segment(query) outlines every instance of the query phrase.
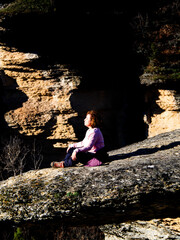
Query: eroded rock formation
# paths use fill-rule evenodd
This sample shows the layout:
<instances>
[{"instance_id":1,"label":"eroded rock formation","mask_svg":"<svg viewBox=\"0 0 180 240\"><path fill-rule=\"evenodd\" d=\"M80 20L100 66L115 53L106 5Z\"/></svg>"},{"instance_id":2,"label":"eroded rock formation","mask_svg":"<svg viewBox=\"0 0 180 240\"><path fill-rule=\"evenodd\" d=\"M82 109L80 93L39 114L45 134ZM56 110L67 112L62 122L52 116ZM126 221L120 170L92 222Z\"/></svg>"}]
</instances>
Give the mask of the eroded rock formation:
<instances>
[{"instance_id":1,"label":"eroded rock formation","mask_svg":"<svg viewBox=\"0 0 180 240\"><path fill-rule=\"evenodd\" d=\"M50 14L48 18L42 14L40 18L37 12L42 10L43 0L34 14L33 9L28 5L29 16L22 12L20 4L16 10L11 6L4 5L1 22L1 75L2 87L4 92L3 99L5 122L11 129L16 129L17 133L26 136L37 136L44 142L59 148L65 148L70 141L81 139L84 135L84 129L79 127L83 122L83 118L87 110L95 108L101 112L104 118L104 133L109 150L144 139L148 136L152 136L179 128L179 92L178 88L179 74L179 49L178 38L180 29L177 21L179 14L179 6L176 1L156 4L147 3L149 7L137 3L132 12L127 8L126 4L118 5L116 14L105 6L101 9L93 5L82 8L74 5L74 9L56 2L49 3L45 11L52 10L51 5L56 6L56 12ZM66 14L74 17L72 22L63 22ZM83 18L86 29L81 25ZM143 115L146 115L145 120L143 123ZM61 26L59 33L57 26ZM25 23L22 28L21 21ZM62 64L66 61L70 64Z\"/></svg>"},{"instance_id":2,"label":"eroded rock formation","mask_svg":"<svg viewBox=\"0 0 180 240\"><path fill-rule=\"evenodd\" d=\"M179 113L180 105L180 87L179 82L180 78L179 67L180 62L179 59L179 40L180 28L178 23L177 25L177 20L179 17L179 5L177 6L176 2L168 3L168 2L156 10L153 15L154 22L150 23L148 15L144 16L139 14L138 19L140 23L135 26L139 26L138 32L142 32L142 38L137 45L137 48L140 53L146 55L147 64L144 66L142 75L140 75L140 81L143 87L145 85L145 103L147 104L146 113L146 120L149 126L148 133L149 137L176 129L178 129L180 125L180 111ZM167 18L167 14L171 15L170 19Z\"/></svg>"},{"instance_id":3,"label":"eroded rock formation","mask_svg":"<svg viewBox=\"0 0 180 240\"><path fill-rule=\"evenodd\" d=\"M67 147L68 143L80 139L84 136L85 130L83 127L83 119L87 111L94 108L100 111L103 117L104 123L104 134L109 148L114 148L132 141L130 134L131 130L137 132L133 125L139 125L139 135L133 134L138 139L145 138L142 115L142 107L140 107L140 111L137 115L135 121L130 126L126 119L133 114L134 111L128 111L136 102L140 102L141 95L133 102L130 100L136 92L132 93L129 100L123 92L127 90L123 83L121 84L122 88L119 92L113 79L108 89L103 79L99 79L99 84L93 78L89 80L82 78L82 72L78 74L70 65L44 63L42 58L38 54L21 52L14 48L9 48L1 45L1 52L0 56L1 62L1 78L3 90L4 91L2 95L4 108L5 108L4 119L9 128L16 130L16 132L22 135L31 137L35 136L39 137L42 141L51 140L54 147L63 148ZM122 129L125 128L126 132Z\"/></svg>"},{"instance_id":4,"label":"eroded rock formation","mask_svg":"<svg viewBox=\"0 0 180 240\"><path fill-rule=\"evenodd\" d=\"M69 142L80 139L84 136L83 119L85 112L95 106L102 114L104 118L104 135L109 149L114 149L145 138L180 128L179 101L179 28L178 22L179 14L179 3L175 1L151 1L144 3L136 1L131 9L122 3L116 9L105 6L101 7L93 5L80 8L75 4L70 7L64 3L65 7L58 1L51 1L44 11L46 15L50 8L55 12L43 17L42 2L34 8L28 4L28 16L23 11L20 4L18 9L10 7L6 10L7 4L3 5L4 15L0 22L1 45L0 50L0 60L1 100L2 104L0 120L4 123L5 129L14 129L16 133L27 137L38 136L48 153L50 144L60 149L66 147ZM170 133L164 134L130 146L111 152L111 163L98 168L77 168L61 170L53 169L43 169L39 171L32 171L1 183L1 225L4 229L16 223L26 230L27 235L34 232L38 232L37 228L42 230L42 238L47 235L61 239L75 236L79 239L84 236L90 239L103 239L114 230L116 236L124 238L122 232L130 228L129 236L135 235L137 225L141 230L145 219L160 217L179 216L179 130ZM85 226L81 224L101 224L115 222L131 221L140 218L144 221L114 227L110 226L102 228ZM146 222L147 228L154 228L154 224ZM52 161L52 149L48 161ZM175 236L166 234L167 239ZM147 234L140 237L150 238ZM66 18L74 20L69 23ZM159 237L158 232L153 239ZM68 224L75 225L69 228ZM3 236L8 235L6 230ZM70 237L67 232L73 233ZM77 224L81 225L78 229Z\"/></svg>"},{"instance_id":5,"label":"eroded rock formation","mask_svg":"<svg viewBox=\"0 0 180 240\"><path fill-rule=\"evenodd\" d=\"M49 66L45 69L39 69L31 63L36 60L37 66L39 57L37 54L18 52L17 49L8 49L4 47L1 47L1 76L4 88L5 88L4 101L8 108L13 108L12 104L16 105L16 109L10 110L5 113L5 120L10 128L17 129L19 133L29 136L34 136L42 134L49 130L47 129L53 122L53 126L51 130L51 134L46 133L48 139L59 139L68 141L68 139L73 140L76 138L72 125L68 124L68 119L77 116L71 107L70 98L73 90L76 89L80 82L80 79L64 65L57 65ZM14 94L9 92L14 90ZM62 141L61 145L63 145Z\"/></svg>"},{"instance_id":6,"label":"eroded rock formation","mask_svg":"<svg viewBox=\"0 0 180 240\"><path fill-rule=\"evenodd\" d=\"M172 130L180 128L180 94L178 90L157 89L157 95L155 94L156 98L155 96L154 100L156 104L157 105L153 108L151 105L148 113L147 111L147 120L146 118L147 121L149 116L149 125L148 136L151 137L164 132L172 131ZM147 102L152 101L151 99L147 99Z\"/></svg>"}]
</instances>

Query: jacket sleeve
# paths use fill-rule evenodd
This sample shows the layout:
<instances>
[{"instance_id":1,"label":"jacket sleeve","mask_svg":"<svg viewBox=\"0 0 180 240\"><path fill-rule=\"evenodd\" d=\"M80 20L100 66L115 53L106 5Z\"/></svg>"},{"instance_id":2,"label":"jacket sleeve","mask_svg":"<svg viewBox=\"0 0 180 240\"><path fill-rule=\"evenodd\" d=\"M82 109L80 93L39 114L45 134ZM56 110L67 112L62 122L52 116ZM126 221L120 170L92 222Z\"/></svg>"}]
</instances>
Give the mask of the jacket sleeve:
<instances>
[{"instance_id":1,"label":"jacket sleeve","mask_svg":"<svg viewBox=\"0 0 180 240\"><path fill-rule=\"evenodd\" d=\"M95 144L97 140L98 136L97 132L95 131L93 132L88 136L88 140L84 141L86 143L81 147L78 148L74 151L79 152L86 152L90 150Z\"/></svg>"},{"instance_id":2,"label":"jacket sleeve","mask_svg":"<svg viewBox=\"0 0 180 240\"><path fill-rule=\"evenodd\" d=\"M83 141L79 142L78 142L71 145L72 147L77 148L83 147L84 143L83 145Z\"/></svg>"}]
</instances>

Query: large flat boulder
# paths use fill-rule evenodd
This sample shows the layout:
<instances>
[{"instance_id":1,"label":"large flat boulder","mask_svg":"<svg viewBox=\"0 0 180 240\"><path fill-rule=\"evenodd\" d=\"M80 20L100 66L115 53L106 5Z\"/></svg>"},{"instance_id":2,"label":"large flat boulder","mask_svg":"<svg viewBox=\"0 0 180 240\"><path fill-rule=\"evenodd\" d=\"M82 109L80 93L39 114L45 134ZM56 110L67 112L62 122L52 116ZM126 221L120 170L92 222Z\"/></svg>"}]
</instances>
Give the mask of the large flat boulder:
<instances>
[{"instance_id":1,"label":"large flat boulder","mask_svg":"<svg viewBox=\"0 0 180 240\"><path fill-rule=\"evenodd\" d=\"M165 133L138 143L116 150L110 152L110 162L100 167L77 167L61 169L43 169L36 171L31 171L1 182L0 187L0 222L25 222L29 221L36 222L40 222L44 220L66 224L76 225L91 224L97 225L118 222L141 219L146 220L161 217L179 216L180 210L180 129L176 131Z\"/></svg>"}]
</instances>

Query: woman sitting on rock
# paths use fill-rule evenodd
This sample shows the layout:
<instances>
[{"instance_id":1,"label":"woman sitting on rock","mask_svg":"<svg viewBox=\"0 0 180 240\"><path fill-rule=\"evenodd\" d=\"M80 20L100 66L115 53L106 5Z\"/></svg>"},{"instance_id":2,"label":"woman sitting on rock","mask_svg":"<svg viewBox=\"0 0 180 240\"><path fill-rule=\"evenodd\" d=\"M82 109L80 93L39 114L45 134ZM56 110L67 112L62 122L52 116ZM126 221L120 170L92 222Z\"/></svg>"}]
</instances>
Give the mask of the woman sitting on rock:
<instances>
[{"instance_id":1,"label":"woman sitting on rock","mask_svg":"<svg viewBox=\"0 0 180 240\"><path fill-rule=\"evenodd\" d=\"M84 125L89 128L88 129L86 133L85 138L80 142L72 144L70 144L67 150L67 153L63 161L59 162L53 162L52 161L51 166L57 168L71 167L80 162L86 166L98 166L107 161L108 155L106 151L105 152L104 139L101 130L99 129L100 123L100 118L97 112L93 110L87 112L86 117L84 120Z\"/></svg>"}]
</instances>

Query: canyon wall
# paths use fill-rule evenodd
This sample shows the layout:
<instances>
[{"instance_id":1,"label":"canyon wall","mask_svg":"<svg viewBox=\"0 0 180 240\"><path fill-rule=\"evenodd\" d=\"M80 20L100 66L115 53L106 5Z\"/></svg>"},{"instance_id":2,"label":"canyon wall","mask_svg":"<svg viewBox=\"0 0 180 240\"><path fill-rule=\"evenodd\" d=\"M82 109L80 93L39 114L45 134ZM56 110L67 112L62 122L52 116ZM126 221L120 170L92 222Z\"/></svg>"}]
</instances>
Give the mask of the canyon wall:
<instances>
[{"instance_id":1,"label":"canyon wall","mask_svg":"<svg viewBox=\"0 0 180 240\"><path fill-rule=\"evenodd\" d=\"M41 5L42 0L35 6L0 4L0 104L0 123L1 139L17 134L26 141L31 141L35 138L41 142L46 160L43 167L49 166L50 161L61 159L68 144L82 139L86 130L83 126L83 119L88 109L97 109L101 114L104 122L102 128L108 150L116 149L137 141L163 133L153 138L110 152L112 162L96 169L79 168L59 170L53 169L43 169L39 171L31 171L20 176L1 182L1 200L0 214L1 236L8 240L8 235L13 237L15 225L17 235L21 236L25 234L27 239L35 236L48 239L78 238L99 239L125 239L132 237L154 239L166 239L179 237L179 194L179 130L180 126L179 75L179 1L136 1L130 5L128 1L114 6L93 4L85 5L69 5L60 1L49 1L50 5ZM161 222L169 222L178 224L175 232L163 227ZM140 222L121 223L125 221L133 221L141 218ZM175 217L168 220L163 217ZM145 220L156 218L150 222ZM70 185L72 178L74 186ZM93 222L97 226L91 226ZM109 225L115 222L119 224ZM12 2L4 0L5 3Z\"/></svg>"},{"instance_id":2,"label":"canyon wall","mask_svg":"<svg viewBox=\"0 0 180 240\"><path fill-rule=\"evenodd\" d=\"M58 149L66 148L69 143L83 138L85 131L85 127L83 127L83 119L86 113L90 109L95 109L99 111L103 117L103 131L107 144L111 149L121 145L124 145L131 140L128 132L133 131L133 125L140 121L143 126L141 113L135 117L138 119L130 126L128 131L127 115L132 115L133 111L128 113L128 109L131 109L131 105L135 105L130 100L136 92L132 93L128 100L126 96L128 89L121 84L122 89L116 89L116 85L113 81L106 86L104 79L99 80L102 86L95 85L93 80L83 82L83 76L69 64L62 64L56 63L43 66L43 59L37 54L17 51L18 49L5 46L1 46L1 76L3 91L1 97L4 110L4 129L10 129L23 136L30 137L36 137L49 144Z\"/></svg>"},{"instance_id":3,"label":"canyon wall","mask_svg":"<svg viewBox=\"0 0 180 240\"><path fill-rule=\"evenodd\" d=\"M146 56L146 65L143 66L143 71L140 75L140 81L142 86L144 86L144 97L146 107L144 120L148 123L148 136L151 137L163 132L167 132L176 129L180 128L180 76L179 67L180 63L179 52L180 48L179 41L180 28L178 23L179 13L179 6L176 1L171 3L167 3L156 9L156 11L150 15L140 15L135 18L138 23L136 26L137 31L141 33L142 38L136 46L140 55ZM151 18L152 22L149 22Z\"/></svg>"},{"instance_id":4,"label":"canyon wall","mask_svg":"<svg viewBox=\"0 0 180 240\"><path fill-rule=\"evenodd\" d=\"M83 28L80 17L76 17L73 23L70 26L57 11L57 15L49 18L42 17L43 19L33 16L33 20L23 15L11 17L7 16L2 21L2 26L6 29L1 31L1 60L2 104L3 108L2 112L4 128L9 130L14 133L29 139L35 137L39 139L45 147L46 154L48 154L46 150L48 148L51 153L56 147L57 151L56 161L61 149L65 149L70 142L83 139L86 130L83 125L83 120L88 109L95 109L99 111L103 118L103 123L102 130L104 135L107 148L112 149L132 143L146 138L146 125L143 121L143 97L134 62L136 58L132 50L132 40L131 36L132 32L126 20L126 16L120 14L116 19L113 14L109 15L99 12L100 16L88 14L83 15L84 23L87 28ZM58 23L61 27L61 33L58 32ZM21 25L22 18L26 27ZM121 37L119 34L119 28L121 32Z\"/></svg>"},{"instance_id":5,"label":"canyon wall","mask_svg":"<svg viewBox=\"0 0 180 240\"><path fill-rule=\"evenodd\" d=\"M4 116L6 122L8 126L16 130L21 134L29 136L34 136L44 134L50 139L57 139L62 140L62 146L64 138L67 141L76 139L76 137L72 126L68 123L68 119L77 115L71 106L70 100L71 92L78 87L81 79L68 69L68 66L60 64L49 66L45 69L39 69L35 66L32 65L34 60L38 65L39 57L37 54L30 53L18 52L17 49L8 49L5 47L1 46L1 78L4 89L3 100L5 105L8 109Z\"/></svg>"},{"instance_id":6,"label":"canyon wall","mask_svg":"<svg viewBox=\"0 0 180 240\"><path fill-rule=\"evenodd\" d=\"M1 115L3 129L10 129L23 136L39 138L46 146L51 146L51 151L55 148L61 149L67 147L68 143L82 139L84 135L83 119L88 109L96 109L100 111L104 119L103 132L108 148L111 149L123 146L163 132L171 131L180 127L179 104L179 34L180 30L177 21L179 15L178 6L174 0L172 4L168 2L145 6L137 3L133 13L127 9L126 4L118 5L116 14L104 5L102 9L98 6L95 12L93 5L83 8L74 5L74 11L66 6L61 6L55 2L45 7L55 4L57 11L47 17L33 13L33 8L28 8L32 15L23 14L17 6L18 15L14 13L15 9L4 4L1 20L1 51L0 58L2 95L1 99L3 108ZM35 11L42 11L39 5ZM82 18L86 27L82 27ZM70 22L70 15L74 20ZM21 21L25 21L23 27Z\"/></svg>"},{"instance_id":7,"label":"canyon wall","mask_svg":"<svg viewBox=\"0 0 180 240\"><path fill-rule=\"evenodd\" d=\"M161 133L171 131L175 129L179 129L180 127L180 111L179 113L180 107L180 100L179 102L180 97L180 93L176 90L163 89L159 89L156 91L157 95L154 95L158 98L154 98L154 102L156 103L156 107L154 108L151 106L149 110L146 114L145 117L145 122L146 120L149 126L148 135L150 137L151 137ZM147 98L147 103L152 100ZM145 96L148 96L148 92L147 95Z\"/></svg>"}]
</instances>

